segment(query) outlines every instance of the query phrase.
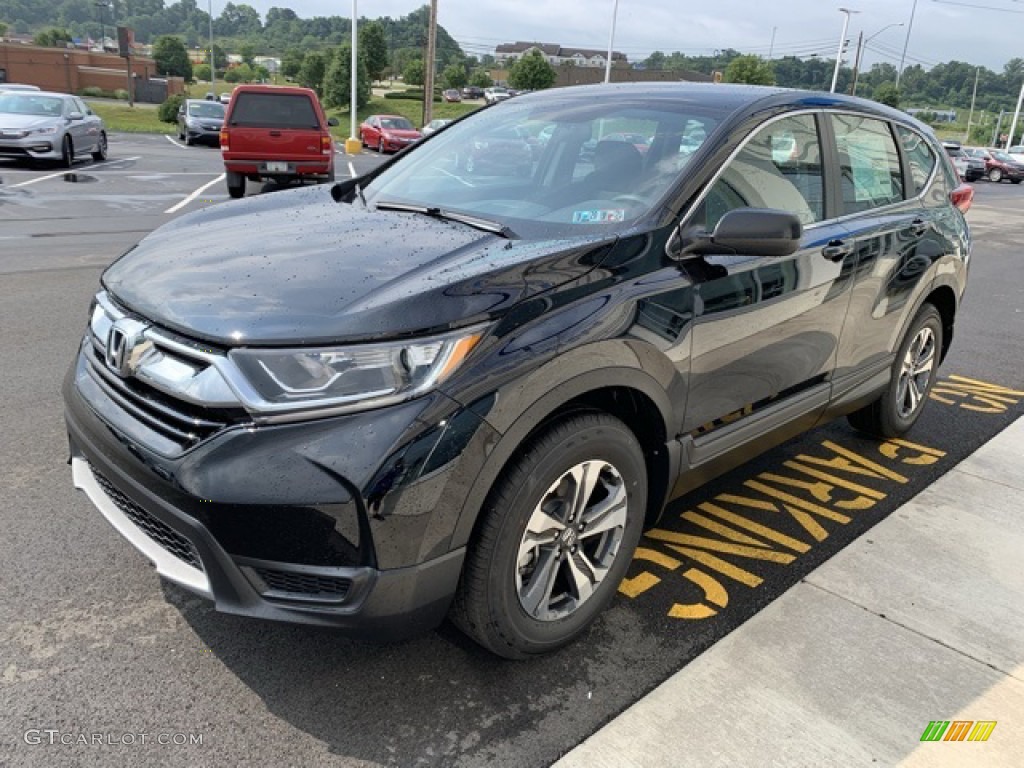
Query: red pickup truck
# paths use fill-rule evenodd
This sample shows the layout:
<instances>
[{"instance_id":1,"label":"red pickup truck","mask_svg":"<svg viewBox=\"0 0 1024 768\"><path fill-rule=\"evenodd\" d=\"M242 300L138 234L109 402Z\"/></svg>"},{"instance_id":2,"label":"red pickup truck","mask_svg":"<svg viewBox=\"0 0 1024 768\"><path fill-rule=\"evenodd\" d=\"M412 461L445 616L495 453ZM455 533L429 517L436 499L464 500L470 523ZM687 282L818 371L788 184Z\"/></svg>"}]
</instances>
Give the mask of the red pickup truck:
<instances>
[{"instance_id":1,"label":"red pickup truck","mask_svg":"<svg viewBox=\"0 0 1024 768\"><path fill-rule=\"evenodd\" d=\"M228 192L233 199L244 196L246 180L272 180L282 184L298 181L330 182L335 179L334 162L335 150L329 127L339 125L335 118L327 119L315 92L308 88L261 85L243 85L234 89L220 135L220 144L225 166Z\"/></svg>"}]
</instances>

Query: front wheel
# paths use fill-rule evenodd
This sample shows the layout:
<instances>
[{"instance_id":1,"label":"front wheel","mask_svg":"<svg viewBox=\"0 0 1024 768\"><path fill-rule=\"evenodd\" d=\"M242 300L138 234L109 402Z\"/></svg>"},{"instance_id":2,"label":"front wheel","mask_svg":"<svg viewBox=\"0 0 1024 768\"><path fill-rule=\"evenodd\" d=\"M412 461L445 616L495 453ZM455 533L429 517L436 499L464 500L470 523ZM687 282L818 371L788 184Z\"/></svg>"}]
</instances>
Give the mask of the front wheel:
<instances>
[{"instance_id":1,"label":"front wheel","mask_svg":"<svg viewBox=\"0 0 1024 768\"><path fill-rule=\"evenodd\" d=\"M74 151L71 136L65 135L62 141L61 152L60 167L67 168L73 167Z\"/></svg>"},{"instance_id":2,"label":"front wheel","mask_svg":"<svg viewBox=\"0 0 1024 768\"><path fill-rule=\"evenodd\" d=\"M603 413L586 413L565 417L533 440L507 465L485 503L467 558L452 611L452 620L480 645L505 658L520 659L546 653L568 644L584 632L609 603L626 572L642 532L647 498L647 476L643 452L634 434L621 421Z\"/></svg>"},{"instance_id":3,"label":"front wheel","mask_svg":"<svg viewBox=\"0 0 1024 768\"><path fill-rule=\"evenodd\" d=\"M880 437L897 437L907 432L919 417L934 384L943 346L943 326L941 316L932 304L924 304L907 332L894 360L891 379L884 393L873 403L849 415L847 420L858 430Z\"/></svg>"},{"instance_id":4,"label":"front wheel","mask_svg":"<svg viewBox=\"0 0 1024 768\"><path fill-rule=\"evenodd\" d=\"M385 147L383 138L380 138L378 144L378 152L381 156L385 154Z\"/></svg>"},{"instance_id":5,"label":"front wheel","mask_svg":"<svg viewBox=\"0 0 1024 768\"><path fill-rule=\"evenodd\" d=\"M108 140L105 132L101 132L95 149L92 153L93 162L102 162L106 160L108 156Z\"/></svg>"}]
</instances>

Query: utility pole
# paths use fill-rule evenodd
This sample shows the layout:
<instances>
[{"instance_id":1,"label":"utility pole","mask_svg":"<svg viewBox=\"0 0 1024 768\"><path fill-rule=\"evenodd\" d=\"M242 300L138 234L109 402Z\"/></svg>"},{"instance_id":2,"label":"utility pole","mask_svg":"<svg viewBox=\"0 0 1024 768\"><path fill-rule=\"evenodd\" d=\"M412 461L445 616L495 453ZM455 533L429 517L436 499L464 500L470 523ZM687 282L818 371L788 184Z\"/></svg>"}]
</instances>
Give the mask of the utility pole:
<instances>
[{"instance_id":1,"label":"utility pole","mask_svg":"<svg viewBox=\"0 0 1024 768\"><path fill-rule=\"evenodd\" d=\"M617 14L618 4L618 0L614 0L613 7L613 12L606 63L604 81L606 84L610 82L610 75L612 63L613 49Z\"/></svg>"},{"instance_id":2,"label":"utility pole","mask_svg":"<svg viewBox=\"0 0 1024 768\"><path fill-rule=\"evenodd\" d=\"M836 89L839 74L842 61L844 48L846 43L846 36L851 14L860 12L845 8L839 8L838 11L844 14L844 19L836 60L830 92L834 93Z\"/></svg>"},{"instance_id":3,"label":"utility pole","mask_svg":"<svg viewBox=\"0 0 1024 768\"><path fill-rule=\"evenodd\" d=\"M855 95L859 77L859 73L863 42L863 31L860 31L858 38L858 42L854 61L853 74L853 80L851 92L851 95Z\"/></svg>"},{"instance_id":4,"label":"utility pole","mask_svg":"<svg viewBox=\"0 0 1024 768\"><path fill-rule=\"evenodd\" d=\"M1024 83L1023 81L1010 128L1008 136L1007 142L1004 148L1008 150L1013 145L1013 141L1016 130L1017 123L1024 100Z\"/></svg>"},{"instance_id":5,"label":"utility pole","mask_svg":"<svg viewBox=\"0 0 1024 768\"><path fill-rule=\"evenodd\" d=\"M976 70L976 75L972 94L972 98L968 122L964 138L964 143L969 143L970 139L970 133L975 105L978 83L980 72L980 66Z\"/></svg>"},{"instance_id":6,"label":"utility pole","mask_svg":"<svg viewBox=\"0 0 1024 768\"><path fill-rule=\"evenodd\" d=\"M901 78L904 67L905 58L912 30L915 14L916 12L917 0L913 1L912 11L908 26L896 80L896 87L899 88Z\"/></svg>"},{"instance_id":7,"label":"utility pole","mask_svg":"<svg viewBox=\"0 0 1024 768\"><path fill-rule=\"evenodd\" d=\"M432 119L432 114L435 72L435 57L437 18L437 0L431 0L428 31L426 60L424 64L424 82L423 115L422 125L427 125Z\"/></svg>"},{"instance_id":8,"label":"utility pole","mask_svg":"<svg viewBox=\"0 0 1024 768\"><path fill-rule=\"evenodd\" d=\"M1001 109L991 141L989 142L989 146L993 147L997 146L997 141L1000 134L1001 127L1003 119L1005 112Z\"/></svg>"},{"instance_id":9,"label":"utility pole","mask_svg":"<svg viewBox=\"0 0 1024 768\"><path fill-rule=\"evenodd\" d=\"M213 23L212 0L208 0L209 14L209 57L211 74L210 75L210 90L215 93L215 61L214 46Z\"/></svg>"},{"instance_id":10,"label":"utility pole","mask_svg":"<svg viewBox=\"0 0 1024 768\"><path fill-rule=\"evenodd\" d=\"M768 56L768 60L771 61L773 56L774 44L777 30L777 26L773 26Z\"/></svg>"}]
</instances>

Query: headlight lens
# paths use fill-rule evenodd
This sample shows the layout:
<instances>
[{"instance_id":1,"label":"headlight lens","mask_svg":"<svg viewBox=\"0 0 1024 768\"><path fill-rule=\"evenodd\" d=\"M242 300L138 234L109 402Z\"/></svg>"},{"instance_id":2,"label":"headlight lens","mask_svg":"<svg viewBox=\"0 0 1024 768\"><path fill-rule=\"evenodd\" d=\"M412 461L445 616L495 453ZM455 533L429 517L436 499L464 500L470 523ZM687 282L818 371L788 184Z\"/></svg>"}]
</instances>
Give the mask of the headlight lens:
<instances>
[{"instance_id":1,"label":"headlight lens","mask_svg":"<svg viewBox=\"0 0 1024 768\"><path fill-rule=\"evenodd\" d=\"M29 135L50 135L55 134L59 131L56 126L50 126L46 127L38 128L28 131Z\"/></svg>"},{"instance_id":2,"label":"headlight lens","mask_svg":"<svg viewBox=\"0 0 1024 768\"><path fill-rule=\"evenodd\" d=\"M482 332L475 331L401 343L310 349L238 349L230 352L230 359L252 387L259 400L272 411L351 405L371 407L414 397L440 384L454 372L482 337Z\"/></svg>"}]
</instances>

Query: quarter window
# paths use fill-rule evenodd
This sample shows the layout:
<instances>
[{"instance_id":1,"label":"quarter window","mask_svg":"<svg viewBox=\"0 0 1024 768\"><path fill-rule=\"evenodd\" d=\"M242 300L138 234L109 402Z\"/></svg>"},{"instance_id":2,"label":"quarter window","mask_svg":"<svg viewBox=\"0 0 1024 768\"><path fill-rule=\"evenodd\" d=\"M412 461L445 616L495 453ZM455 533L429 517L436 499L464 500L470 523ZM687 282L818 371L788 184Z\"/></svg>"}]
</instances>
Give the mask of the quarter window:
<instances>
[{"instance_id":1,"label":"quarter window","mask_svg":"<svg viewBox=\"0 0 1024 768\"><path fill-rule=\"evenodd\" d=\"M831 115L836 138L841 175L841 188L844 212L850 214L888 205L903 200L903 183L898 152L889 125L883 121L852 115Z\"/></svg>"},{"instance_id":2,"label":"quarter window","mask_svg":"<svg viewBox=\"0 0 1024 768\"><path fill-rule=\"evenodd\" d=\"M804 225L821 221L824 217L824 201L820 141L813 115L799 115L778 120L760 129L725 169L710 190L703 204L703 220L708 231L712 231L724 214L738 207L769 208L782 209L796 214Z\"/></svg>"},{"instance_id":3,"label":"quarter window","mask_svg":"<svg viewBox=\"0 0 1024 768\"><path fill-rule=\"evenodd\" d=\"M912 196L916 196L922 193L928 180L931 176L936 162L936 157L926 141L919 133L897 125L897 132L909 166Z\"/></svg>"}]
</instances>

